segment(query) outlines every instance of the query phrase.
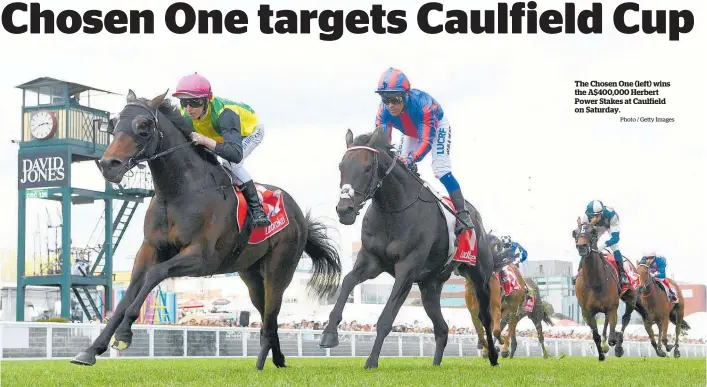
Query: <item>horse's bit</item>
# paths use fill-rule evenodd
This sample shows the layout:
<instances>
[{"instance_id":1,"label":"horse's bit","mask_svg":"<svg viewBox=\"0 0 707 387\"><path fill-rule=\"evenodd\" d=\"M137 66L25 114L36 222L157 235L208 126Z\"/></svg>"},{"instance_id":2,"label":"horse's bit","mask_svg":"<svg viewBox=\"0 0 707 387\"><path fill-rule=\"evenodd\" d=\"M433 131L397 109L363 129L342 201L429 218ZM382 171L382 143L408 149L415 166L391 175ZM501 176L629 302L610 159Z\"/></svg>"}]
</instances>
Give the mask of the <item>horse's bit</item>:
<instances>
[{"instance_id":1,"label":"horse's bit","mask_svg":"<svg viewBox=\"0 0 707 387\"><path fill-rule=\"evenodd\" d=\"M353 150L361 149L370 151L374 153L374 167L375 173L372 174L369 182L366 187L366 191L364 192L357 190L347 183L342 186L340 197L344 199L353 199L355 192L365 197L359 204L354 203L357 215L359 214L361 209L369 199L371 199L375 193L381 186L384 179L390 174L397 163L397 161L394 157L390 165L378 182L374 184L374 179L378 176L379 160L380 151L371 147L363 146L352 146L347 149L347 152Z\"/></svg>"}]
</instances>

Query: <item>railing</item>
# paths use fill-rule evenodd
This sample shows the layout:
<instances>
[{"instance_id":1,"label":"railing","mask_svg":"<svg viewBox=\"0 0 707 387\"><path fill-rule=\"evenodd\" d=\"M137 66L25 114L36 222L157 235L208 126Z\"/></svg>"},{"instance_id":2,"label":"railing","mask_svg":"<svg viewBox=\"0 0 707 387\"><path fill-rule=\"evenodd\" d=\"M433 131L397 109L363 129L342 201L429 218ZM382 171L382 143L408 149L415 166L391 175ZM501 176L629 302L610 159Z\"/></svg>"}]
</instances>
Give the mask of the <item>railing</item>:
<instances>
[{"instance_id":1,"label":"railing","mask_svg":"<svg viewBox=\"0 0 707 387\"><path fill-rule=\"evenodd\" d=\"M120 353L112 349L103 354L100 358L139 358L256 357L259 352L259 329L168 325L134 325L132 346ZM4 360L55 359L69 359L88 347L104 328L104 324L34 323L26 322L0 322L0 357ZM318 348L322 331L280 329L279 334L282 351L288 357L337 357L368 356L375 338L375 332L339 332L340 346L330 349ZM385 341L381 352L381 356L400 357L433 356L435 346L433 334L398 333L393 331ZM596 356L596 348L591 340L545 338L545 347L552 356ZM475 335L450 335L444 356L480 356ZM542 351L536 338L517 337L518 346L515 356L542 356ZM625 356L656 356L649 342L634 342L624 341ZM680 343L680 350L683 357L707 357L707 345Z\"/></svg>"}]
</instances>

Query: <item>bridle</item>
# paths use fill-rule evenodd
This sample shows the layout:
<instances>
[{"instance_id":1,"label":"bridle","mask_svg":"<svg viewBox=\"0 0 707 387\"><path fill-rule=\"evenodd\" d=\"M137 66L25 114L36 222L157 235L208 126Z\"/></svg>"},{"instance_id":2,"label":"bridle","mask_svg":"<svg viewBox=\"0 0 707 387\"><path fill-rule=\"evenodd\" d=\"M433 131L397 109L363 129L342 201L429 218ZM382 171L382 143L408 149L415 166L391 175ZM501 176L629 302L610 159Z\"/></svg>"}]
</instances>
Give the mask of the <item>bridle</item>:
<instances>
[{"instance_id":1,"label":"bridle","mask_svg":"<svg viewBox=\"0 0 707 387\"><path fill-rule=\"evenodd\" d=\"M195 144L191 141L170 148L164 151L155 154L151 156L147 156L148 148L151 148L153 152L158 149L160 142L164 136L163 132L159 128L159 121L156 110L153 112L150 107L138 100L132 102L128 102L118 116L129 106L137 106L147 111L151 117L148 120L151 130L148 136L144 137L138 135L139 142L144 143L143 147L133 156L129 158L127 162L121 169L120 174L126 172L142 162L151 161L180 149ZM154 136L156 132L159 136ZM157 141L153 141L156 137Z\"/></svg>"},{"instance_id":2,"label":"bridle","mask_svg":"<svg viewBox=\"0 0 707 387\"><path fill-rule=\"evenodd\" d=\"M357 216L360 212L360 211L368 200L372 198L375 193L381 186L384 180L393 170L397 163L397 159L394 157L390 165L376 183L375 181L379 174L378 172L380 161L379 162L380 151L374 148L365 146L352 146L347 149L346 152L354 150L366 150L374 153L374 173L371 174L371 177L364 191L361 191L354 188L349 184L344 184L341 188L340 198L353 200L355 192L365 198L357 205L354 200L354 206Z\"/></svg>"},{"instance_id":3,"label":"bridle","mask_svg":"<svg viewBox=\"0 0 707 387\"><path fill-rule=\"evenodd\" d=\"M586 229L589 224L581 224L578 230L576 241L577 243L582 236L587 239L588 244L587 245L588 248L584 254L580 251L582 246L577 245L576 248L581 257L584 258L588 257L592 252L600 252L592 247L593 243L593 239L590 232L589 233Z\"/></svg>"},{"instance_id":4,"label":"bridle","mask_svg":"<svg viewBox=\"0 0 707 387\"><path fill-rule=\"evenodd\" d=\"M640 285L637 289L642 298L646 298L652 294L655 286L654 281L651 277L649 264L645 263L640 263L637 265L638 267L642 266L646 268L647 270L648 281L642 285ZM640 275L639 278L640 280Z\"/></svg>"}]
</instances>

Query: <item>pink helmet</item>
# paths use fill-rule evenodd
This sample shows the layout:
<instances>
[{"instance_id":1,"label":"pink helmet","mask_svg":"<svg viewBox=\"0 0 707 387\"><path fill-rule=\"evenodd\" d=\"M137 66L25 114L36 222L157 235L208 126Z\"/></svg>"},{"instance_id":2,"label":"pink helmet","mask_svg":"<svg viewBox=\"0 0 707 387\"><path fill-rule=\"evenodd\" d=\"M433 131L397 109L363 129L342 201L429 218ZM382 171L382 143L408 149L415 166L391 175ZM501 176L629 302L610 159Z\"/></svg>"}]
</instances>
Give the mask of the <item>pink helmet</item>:
<instances>
[{"instance_id":1,"label":"pink helmet","mask_svg":"<svg viewBox=\"0 0 707 387\"><path fill-rule=\"evenodd\" d=\"M179 98L210 98L213 96L210 82L204 77L196 73L190 74L181 78L177 84L176 91L172 96Z\"/></svg>"}]
</instances>

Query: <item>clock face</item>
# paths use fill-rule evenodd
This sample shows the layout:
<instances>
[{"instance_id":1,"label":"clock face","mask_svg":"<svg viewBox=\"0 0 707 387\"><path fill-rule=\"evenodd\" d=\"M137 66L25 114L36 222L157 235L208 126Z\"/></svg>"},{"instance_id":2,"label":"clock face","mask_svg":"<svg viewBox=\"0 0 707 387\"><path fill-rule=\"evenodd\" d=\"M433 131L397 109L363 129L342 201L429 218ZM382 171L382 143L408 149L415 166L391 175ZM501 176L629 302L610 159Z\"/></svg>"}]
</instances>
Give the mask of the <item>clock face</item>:
<instances>
[{"instance_id":1,"label":"clock face","mask_svg":"<svg viewBox=\"0 0 707 387\"><path fill-rule=\"evenodd\" d=\"M30 131L33 137L37 139L45 139L51 136L54 132L56 128L56 119L54 113L49 111L38 111L31 116L29 124Z\"/></svg>"}]
</instances>

